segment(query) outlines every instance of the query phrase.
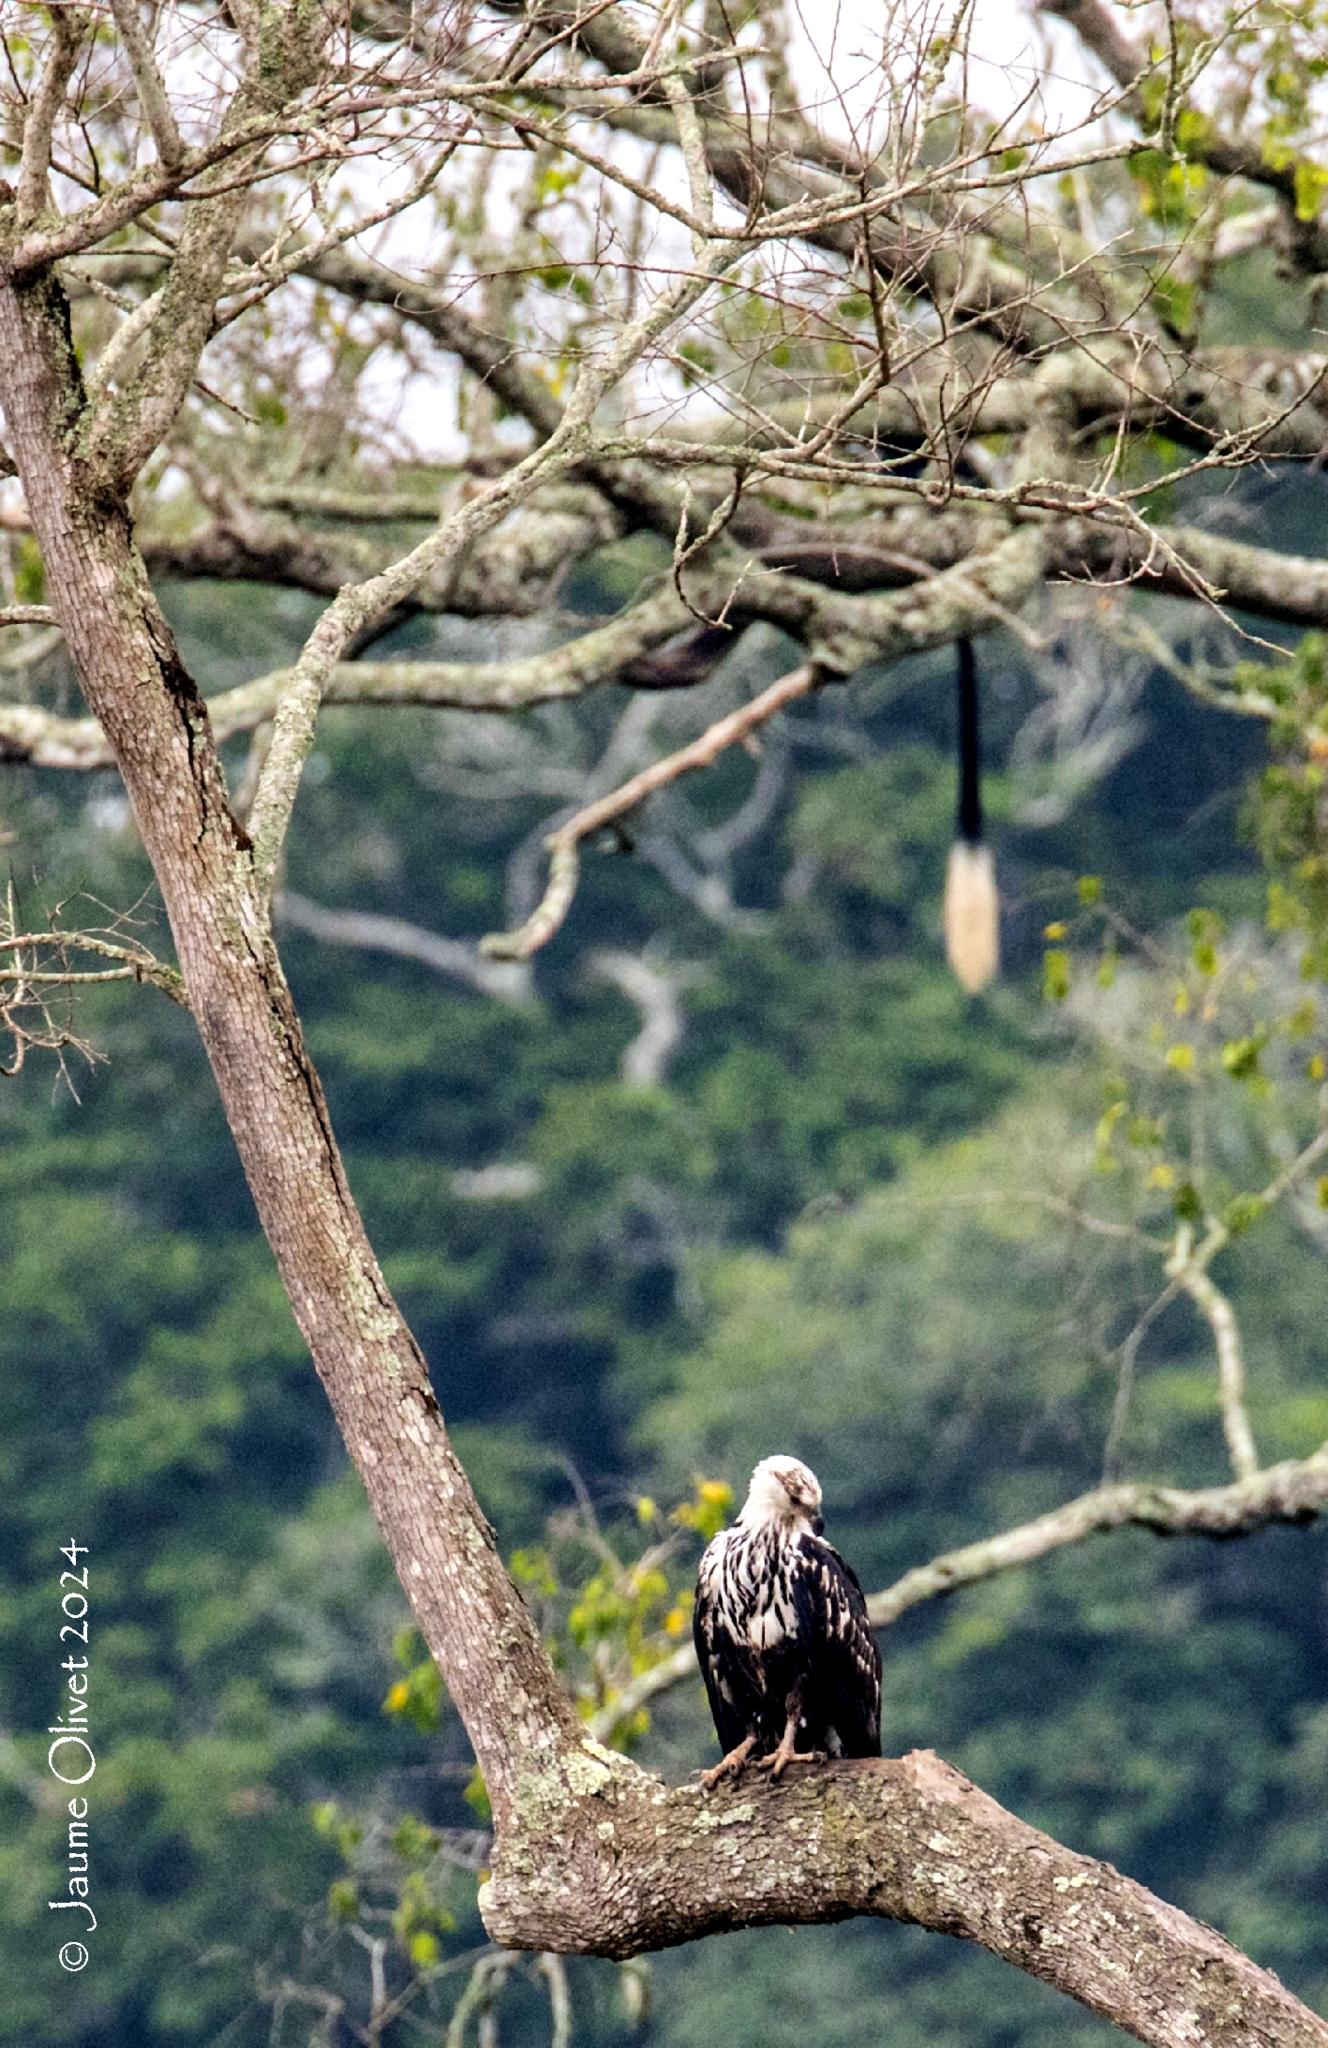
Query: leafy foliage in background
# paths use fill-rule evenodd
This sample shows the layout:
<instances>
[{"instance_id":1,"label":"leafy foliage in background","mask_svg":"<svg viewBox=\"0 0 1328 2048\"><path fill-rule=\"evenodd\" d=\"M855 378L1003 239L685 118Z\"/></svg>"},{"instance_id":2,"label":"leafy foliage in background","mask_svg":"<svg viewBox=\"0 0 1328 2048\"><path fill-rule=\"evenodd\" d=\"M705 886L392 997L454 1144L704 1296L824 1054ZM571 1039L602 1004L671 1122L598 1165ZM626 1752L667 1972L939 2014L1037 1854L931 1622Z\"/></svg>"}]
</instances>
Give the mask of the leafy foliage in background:
<instances>
[{"instance_id":1,"label":"leafy foliage in background","mask_svg":"<svg viewBox=\"0 0 1328 2048\"><path fill-rule=\"evenodd\" d=\"M1192 1171L1190 1110L1201 1080L1213 1125L1207 1168L1233 1201L1313 1108L1322 1031L1298 963L1321 926L1312 763L1280 752L1251 819L1278 891L1233 831L1264 737L1155 683L1144 696L1145 739L1059 822L1002 831L1011 972L993 1004L966 1004L938 961L937 908L950 801L948 668L921 662L805 715L797 777L729 877L733 901L763 923L719 922L664 892L644 860L591 861L571 926L525 1002L499 1005L406 962L289 940L295 986L386 1273L424 1342L479 1490L590 1711L682 1637L692 1562L721 1497L768 1450L797 1449L824 1479L833 1533L870 1585L1095 1483L1118 1399L1120 1344L1159 1281L1156 1251L1079 1226L1066 1206L1170 1228ZM10 1568L0 1618L0 1937L15 1986L0 2038L67 2048L236 2048L317 2038L327 2016L280 1988L313 1982L362 2013L371 1940L447 2014L480 1943L474 1875L437 1851L485 1820L461 1735L402 1626L401 1601L272 1277L188 1022L146 991L88 1009L106 1063L79 1078L80 1103L33 1069L0 1096L6 1317L0 1323L0 1528ZM1285 1531L1221 1551L1121 1535L907 1618L885 1640L888 1745L935 1745L1019 1810L1210 1918L1321 2000L1327 1888L1323 1538ZM660 1961L653 2024L658 2042L876 2041L982 2044L1106 2037L1027 1981L894 1928L755 1934ZM509 850L545 816L544 799L468 805L427 795L441 725L410 714L330 713L290 856L293 886L458 935L495 922ZM60 1865L39 1729L55 1696L55 1546L73 1536L91 1547L98 1766L92 1803L97 1902L106 1915L95 1966L55 2002L30 1961ZM1301 1209L1249 1222L1221 1269L1248 1333L1252 1419L1265 1456L1301 1454L1328 1436L1322 1360L1324 1237ZM1124 1470L1200 1485L1224 1475L1209 1332L1183 1301L1161 1318L1142 1353L1119 1450ZM135 901L144 880L112 788L16 781L14 874L24 894ZM658 1084L624 1083L618 1063L639 1019L585 969L591 948L656 943L688 966L685 1038ZM671 1774L711 1759L700 1688L690 1684L616 1730ZM181 590L177 609L197 635L286 649L299 608ZM578 2041L618 2042L641 2012L640 1978L580 1965L570 1972ZM988 745L999 760L1031 704L1028 678L993 661ZM503 2041L549 2039L549 1987L529 1975L503 1996ZM699 800L724 816L754 771L732 760ZM1163 947L1160 964L1102 921L1119 909ZM1053 1004L1040 997L1045 951L1062 954ZM600 1519L572 1512L572 1466ZM521 1167L486 1193L464 1176ZM1287 687L1317 688L1311 649ZM1198 903L1214 921L1159 931ZM579 712L594 744L612 707ZM47 868L21 866L39 824Z\"/></svg>"}]
</instances>

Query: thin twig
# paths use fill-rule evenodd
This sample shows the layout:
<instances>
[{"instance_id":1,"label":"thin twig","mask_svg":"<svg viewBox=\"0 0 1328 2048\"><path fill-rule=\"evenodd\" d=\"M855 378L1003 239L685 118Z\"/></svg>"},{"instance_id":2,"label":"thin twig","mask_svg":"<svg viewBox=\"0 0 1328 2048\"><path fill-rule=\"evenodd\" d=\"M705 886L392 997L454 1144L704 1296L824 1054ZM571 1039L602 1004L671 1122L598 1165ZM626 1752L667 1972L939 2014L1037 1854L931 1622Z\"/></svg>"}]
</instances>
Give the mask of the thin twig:
<instances>
[{"instance_id":1,"label":"thin twig","mask_svg":"<svg viewBox=\"0 0 1328 2048\"><path fill-rule=\"evenodd\" d=\"M1185 1223L1178 1229L1174 1249L1165 1266L1166 1274L1189 1296L1212 1329L1219 1367L1219 1398L1223 1427L1233 1470L1239 1480L1258 1473L1259 1460L1245 1403L1245 1369L1239 1330L1231 1304L1212 1279L1207 1266L1230 1237L1224 1226L1215 1223L1196 1250L1192 1225Z\"/></svg>"},{"instance_id":2,"label":"thin twig","mask_svg":"<svg viewBox=\"0 0 1328 2048\"><path fill-rule=\"evenodd\" d=\"M55 614L51 607L38 604L29 605L17 604L0 608L0 626L39 625L52 625L55 621Z\"/></svg>"},{"instance_id":3,"label":"thin twig","mask_svg":"<svg viewBox=\"0 0 1328 2048\"><path fill-rule=\"evenodd\" d=\"M1109 1428L1104 1448L1102 1473L1104 1484L1114 1481L1119 1474L1120 1458L1134 1382L1138 1352L1150 1327L1178 1295L1181 1283L1173 1279L1141 1313L1119 1348L1118 1380Z\"/></svg>"},{"instance_id":4,"label":"thin twig","mask_svg":"<svg viewBox=\"0 0 1328 2048\"><path fill-rule=\"evenodd\" d=\"M540 1955L537 1966L547 1985L551 2012L550 2048L570 2048L572 2033L572 2007L565 1963L560 1956L547 1952Z\"/></svg>"},{"instance_id":5,"label":"thin twig","mask_svg":"<svg viewBox=\"0 0 1328 2048\"><path fill-rule=\"evenodd\" d=\"M0 951L21 956L25 951L50 950L63 956L67 951L86 952L121 963L116 971L103 974L86 974L62 969L37 973L20 964L15 970L25 982L66 983L92 979L101 980L128 978L157 986L180 1006L188 1007L183 979L177 971L142 948L117 944L93 934L55 930L38 932L0 933Z\"/></svg>"}]
</instances>

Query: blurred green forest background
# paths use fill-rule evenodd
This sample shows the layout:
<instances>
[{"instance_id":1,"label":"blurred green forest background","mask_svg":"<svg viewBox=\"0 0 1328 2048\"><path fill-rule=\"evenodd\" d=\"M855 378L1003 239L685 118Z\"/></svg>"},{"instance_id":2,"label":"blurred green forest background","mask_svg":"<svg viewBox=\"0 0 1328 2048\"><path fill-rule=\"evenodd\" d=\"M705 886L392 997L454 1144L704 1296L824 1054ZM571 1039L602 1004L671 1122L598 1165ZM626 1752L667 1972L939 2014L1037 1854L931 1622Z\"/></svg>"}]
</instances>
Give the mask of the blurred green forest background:
<instances>
[{"instance_id":1,"label":"blurred green forest background","mask_svg":"<svg viewBox=\"0 0 1328 2048\"><path fill-rule=\"evenodd\" d=\"M1091 704L1109 744L1074 767L1019 752L1047 691L1018 648L995 637L981 648L1006 925L1007 971L990 1001L965 1000L942 963L937 916L952 803L950 657L916 662L829 692L788 721L789 770L706 911L628 851L591 861L570 925L517 998L487 995L417 963L287 932L287 963L364 1213L491 1519L553 1616L552 1572L582 1488L625 1557L704 1479L741 1489L757 1456L796 1451L821 1474L832 1533L872 1589L939 1551L1055 1505L1101 1477L1127 1331L1163 1282L1144 1248L1079 1226L1072 1210L1133 1203L1138 1176L1104 1156L1103 1127L1131 1059L1154 1059L1176 976L1139 954L1100 974L1098 937L1043 994L1045 927L1081 918L1075 878L1100 876L1103 897L1164 948L1200 904L1261 953L1268 880L1240 822L1268 745L1263 727L1206 709L1157 673L1111 708L1111 650ZM189 1019L151 990L110 990L80 1011L102 1063L71 1069L78 1096L36 1062L0 1089L0 1545L2 2042L64 2048L222 2048L355 2039L377 1929L395 1982L430 1979L388 2042L438 2038L482 1939L460 1832L482 1826L462 1735L444 1706L434 1728L391 1571L280 1293ZM1328 2006L1328 1557L1322 1532L1283 1529L1223 1546L1122 1532L912 1613L884 1636L887 1750L932 1745L1016 1811L1216 1923L1313 2003ZM732 1936L657 1959L647 1986L606 1963L570 1968L575 2040L734 2048L1087 2047L1110 2030L987 1956L889 1925ZM459 714L327 711L299 806L288 884L306 897L468 937L503 923L507 863L553 808L547 793L459 791L447 768ZM1264 1460L1305 1454L1328 1438L1323 1229L1305 1207L1264 1217L1220 1263L1250 1352L1252 1420ZM11 874L30 917L79 891L117 909L138 901L148 943L166 944L114 781L10 771L2 794ZM58 1895L63 1815L51 1802L43 1731L58 1698L58 1545L90 1547L93 1961L79 1979L57 1971L47 1898ZM1182 1300L1148 1331L1117 1449L1122 1473L1196 1486L1227 1478L1208 1329ZM287 658L309 618L299 599L187 585L167 594L194 669L214 688ZM641 1016L592 964L605 945L644 952L675 980L686 1030L658 1080L622 1076ZM688 1682L634 1730L641 1755L679 1777L714 1756L699 1682ZM1244 492L1244 516L1308 554L1328 536L1325 493L1304 481ZM521 746L593 761L623 708L609 696L519 727ZM661 728L690 731L785 658L755 641L707 688L660 703ZM1237 1178L1278 1112L1235 1076L1211 1109ZM505 2045L549 2040L547 1993L522 1964L498 2013ZM703 830L735 814L759 771L739 754L688 793ZM658 1595L668 1635L701 1538L682 1526ZM479 651L478 628L411 628L401 644ZM624 563L606 559L589 602L612 604ZM1053 658L1088 660L1091 617Z\"/></svg>"}]
</instances>

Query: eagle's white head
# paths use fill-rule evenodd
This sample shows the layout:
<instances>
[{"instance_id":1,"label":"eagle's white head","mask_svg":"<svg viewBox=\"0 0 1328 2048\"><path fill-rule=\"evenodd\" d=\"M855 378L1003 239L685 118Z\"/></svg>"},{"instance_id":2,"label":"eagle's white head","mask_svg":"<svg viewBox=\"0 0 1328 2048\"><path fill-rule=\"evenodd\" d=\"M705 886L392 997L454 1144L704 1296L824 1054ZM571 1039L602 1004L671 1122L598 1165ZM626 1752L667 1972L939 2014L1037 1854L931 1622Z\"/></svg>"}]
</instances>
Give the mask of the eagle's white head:
<instances>
[{"instance_id":1,"label":"eagle's white head","mask_svg":"<svg viewBox=\"0 0 1328 2048\"><path fill-rule=\"evenodd\" d=\"M807 1522L819 1533L821 1518L822 1489L816 1477L806 1465L793 1457L778 1455L763 1459L754 1469L746 1501L739 1518L747 1527L770 1522L786 1527L801 1521Z\"/></svg>"}]
</instances>

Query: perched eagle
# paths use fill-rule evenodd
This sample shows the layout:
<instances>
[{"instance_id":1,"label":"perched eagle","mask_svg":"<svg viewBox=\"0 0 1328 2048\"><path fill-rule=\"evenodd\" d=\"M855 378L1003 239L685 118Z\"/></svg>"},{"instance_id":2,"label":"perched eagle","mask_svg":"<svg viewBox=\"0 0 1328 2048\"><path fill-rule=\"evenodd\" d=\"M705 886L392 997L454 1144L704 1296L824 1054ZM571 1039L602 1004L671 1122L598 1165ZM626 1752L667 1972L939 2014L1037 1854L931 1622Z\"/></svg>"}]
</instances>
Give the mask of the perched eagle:
<instances>
[{"instance_id":1,"label":"perched eagle","mask_svg":"<svg viewBox=\"0 0 1328 2048\"><path fill-rule=\"evenodd\" d=\"M797 1459L777 1455L758 1463L738 1522L715 1537L701 1557L694 1620L695 1645L724 1758L700 1779L707 1790L726 1776L737 1776L751 1757L777 1779L789 1762L880 1755L880 1660L858 1579L822 1534L821 1488L814 1474Z\"/></svg>"}]
</instances>

